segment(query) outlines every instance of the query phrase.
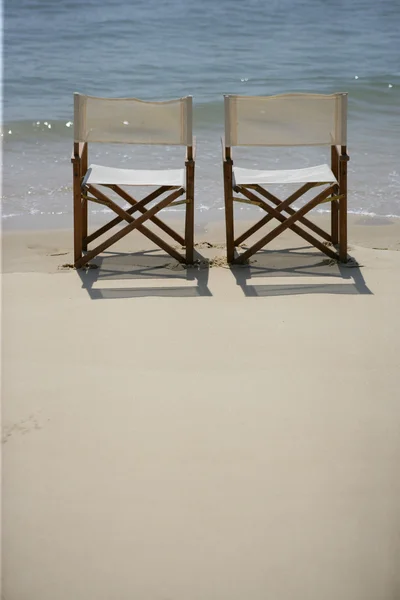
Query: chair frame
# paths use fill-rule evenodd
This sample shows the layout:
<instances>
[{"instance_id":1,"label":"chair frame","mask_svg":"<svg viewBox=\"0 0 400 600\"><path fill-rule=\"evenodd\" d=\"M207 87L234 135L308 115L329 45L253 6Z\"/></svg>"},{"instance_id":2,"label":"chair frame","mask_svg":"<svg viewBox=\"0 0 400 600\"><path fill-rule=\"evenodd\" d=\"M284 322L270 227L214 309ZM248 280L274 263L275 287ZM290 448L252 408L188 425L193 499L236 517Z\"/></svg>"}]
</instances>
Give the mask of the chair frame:
<instances>
[{"instance_id":1,"label":"chair frame","mask_svg":"<svg viewBox=\"0 0 400 600\"><path fill-rule=\"evenodd\" d=\"M244 184L233 186L233 167L232 148L226 144L222 137L222 148L227 254L227 263L243 264L254 254L286 230L290 229L332 259L345 263L348 259L347 252L347 163L349 159L346 145L331 145L331 169L339 184L330 184L311 200L298 210L292 209L291 204L312 188L326 184L325 182L315 183L305 183L285 200L281 200L258 184ZM263 218L235 239L234 212L234 201L259 206L267 213ZM331 222L330 233L324 230L304 216L314 208L324 202L330 202L331 208ZM265 225L274 218L281 222L277 227L264 236L241 254L235 257L235 248L239 246ZM323 241L311 234L309 230L318 235ZM242 195L235 197L233 192ZM338 252L333 248L338 246ZM302 228L300 223L308 229ZM285 211L288 216L283 215Z\"/></svg>"},{"instance_id":2,"label":"chair frame","mask_svg":"<svg viewBox=\"0 0 400 600\"><path fill-rule=\"evenodd\" d=\"M185 187L175 186L161 186L151 192L142 199L138 200L119 186L114 184L100 184L115 192L121 198L131 205L127 210L123 209L96 186L92 184L86 185L83 180L88 169L88 142L82 142L74 141L71 159L73 170L73 202L74 224L74 266L81 269L95 257L131 232L137 230L179 262L183 263L192 264L194 259L194 189L196 140L192 137L192 144L186 146L185 174ZM181 204L186 204L184 238L155 215L163 209ZM88 202L94 202L105 206L111 209L116 213L116 217L92 233L88 233ZM149 221L153 223L185 249L186 253L182 254L144 224ZM92 249L88 250L88 245L95 240L124 221L128 224L110 237ZM146 205L163 195L162 199L150 209L146 209ZM137 217L133 217L133 213L142 213ZM186 198L178 200L184 193Z\"/></svg>"}]
</instances>

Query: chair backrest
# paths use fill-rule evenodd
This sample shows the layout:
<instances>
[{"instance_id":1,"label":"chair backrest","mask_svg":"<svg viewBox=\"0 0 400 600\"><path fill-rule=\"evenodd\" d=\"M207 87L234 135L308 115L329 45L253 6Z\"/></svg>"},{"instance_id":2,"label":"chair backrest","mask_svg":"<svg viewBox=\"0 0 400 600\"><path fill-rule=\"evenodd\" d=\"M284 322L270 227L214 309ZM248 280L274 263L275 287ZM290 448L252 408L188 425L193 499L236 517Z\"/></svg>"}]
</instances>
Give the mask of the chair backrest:
<instances>
[{"instance_id":1,"label":"chair backrest","mask_svg":"<svg viewBox=\"0 0 400 600\"><path fill-rule=\"evenodd\" d=\"M303 146L326 145L347 145L347 93L337 93L329 95L292 93L273 96L255 97L230 95L225 97L225 146Z\"/></svg>"},{"instance_id":2,"label":"chair backrest","mask_svg":"<svg viewBox=\"0 0 400 600\"><path fill-rule=\"evenodd\" d=\"M133 98L100 98L74 93L74 142L106 142L167 145L192 145L192 96L163 102L148 102Z\"/></svg>"}]
</instances>

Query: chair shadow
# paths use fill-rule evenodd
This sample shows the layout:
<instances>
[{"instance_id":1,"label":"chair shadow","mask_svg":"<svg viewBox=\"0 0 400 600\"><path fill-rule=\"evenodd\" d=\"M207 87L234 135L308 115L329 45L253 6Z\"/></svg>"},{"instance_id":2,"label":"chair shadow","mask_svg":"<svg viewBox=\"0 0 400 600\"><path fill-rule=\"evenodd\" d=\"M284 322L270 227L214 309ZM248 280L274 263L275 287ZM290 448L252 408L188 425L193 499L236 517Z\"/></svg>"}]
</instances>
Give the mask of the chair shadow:
<instances>
[{"instance_id":1,"label":"chair shadow","mask_svg":"<svg viewBox=\"0 0 400 600\"><path fill-rule=\"evenodd\" d=\"M133 254L116 252L106 252L95 258L89 268L84 268L76 270L82 282L82 286L93 300L106 299L152 297L188 297L213 296L208 286L209 272L208 261L195 252L195 261L202 265L200 269L196 265L187 267L179 263L168 255L160 254L158 250L149 250ZM138 280L139 285L135 286L120 285L114 286L113 282ZM143 281L154 284L152 285L143 285ZM195 286L189 283L195 281ZM111 285L105 286L108 281Z\"/></svg>"},{"instance_id":2,"label":"chair shadow","mask_svg":"<svg viewBox=\"0 0 400 600\"><path fill-rule=\"evenodd\" d=\"M237 283L242 289L245 296L252 297L313 294L338 294L345 295L372 294L365 281L359 265L351 256L348 264L343 264L328 258L318 251L312 250L311 245L280 250L264 250L257 253L248 265L231 265L231 271L235 278ZM257 285L257 278L264 278L285 277L336 278L338 281L328 282L302 283L299 278L299 284L285 283L262 285Z\"/></svg>"}]
</instances>

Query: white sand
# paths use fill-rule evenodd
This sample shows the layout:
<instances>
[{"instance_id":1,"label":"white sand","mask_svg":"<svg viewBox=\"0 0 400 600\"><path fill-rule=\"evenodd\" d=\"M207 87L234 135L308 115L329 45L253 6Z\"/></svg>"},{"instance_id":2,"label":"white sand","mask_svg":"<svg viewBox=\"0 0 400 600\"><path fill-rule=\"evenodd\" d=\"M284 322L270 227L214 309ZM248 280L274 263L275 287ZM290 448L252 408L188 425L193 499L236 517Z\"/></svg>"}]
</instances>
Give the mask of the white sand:
<instances>
[{"instance_id":1,"label":"white sand","mask_svg":"<svg viewBox=\"0 0 400 600\"><path fill-rule=\"evenodd\" d=\"M168 262L160 253L99 259L100 268L86 272L57 271L57 266L70 261L70 235L54 232L41 237L36 233L5 236L5 274L3 278L3 592L5 600L396 600L400 595L400 253L360 247L352 240L351 253L363 267L359 269L326 264L318 252L259 254L253 268L196 270L147 269ZM389 235L363 233L358 241L395 247L400 238L396 224ZM206 256L224 255L222 247L198 250ZM297 238L290 238L292 249L306 246Z\"/></svg>"}]
</instances>

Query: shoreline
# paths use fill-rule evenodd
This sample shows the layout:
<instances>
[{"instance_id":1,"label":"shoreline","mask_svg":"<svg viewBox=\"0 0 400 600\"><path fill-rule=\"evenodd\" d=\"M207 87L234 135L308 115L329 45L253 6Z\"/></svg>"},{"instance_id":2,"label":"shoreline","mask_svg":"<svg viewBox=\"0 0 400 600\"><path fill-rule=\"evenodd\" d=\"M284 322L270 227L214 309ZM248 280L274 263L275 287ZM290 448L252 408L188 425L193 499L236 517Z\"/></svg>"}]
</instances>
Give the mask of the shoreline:
<instances>
[{"instance_id":1,"label":"shoreline","mask_svg":"<svg viewBox=\"0 0 400 600\"><path fill-rule=\"evenodd\" d=\"M41 215L18 215L16 218L8 216L1 218L1 229L4 233L36 231L59 230L68 230L72 228L73 219L72 215L63 214L60 221L60 215L52 215L50 214L45 216ZM400 222L400 215L380 215L373 213L348 212L348 218L353 221L360 220L366 220L365 224L376 225L380 224L385 225L391 222ZM219 223L224 221L224 208L212 208L210 209L196 209L195 223L202 226L206 223ZM100 226L107 222L115 214L111 212L100 216L97 214L88 215L90 220L94 226ZM239 222L246 221L256 220L260 212L250 212L255 210L246 208L244 213L238 213L236 218ZM174 222L179 221L181 215L183 219L183 211L172 211L162 213L162 218L168 221ZM311 213L312 218L325 219L329 217L329 211Z\"/></svg>"},{"instance_id":2,"label":"shoreline","mask_svg":"<svg viewBox=\"0 0 400 600\"><path fill-rule=\"evenodd\" d=\"M73 229L32 230L18 231L2 231L2 269L4 273L31 271L54 272L63 264L72 263ZM353 247L358 247L379 250L400 250L400 220L348 215L348 225L349 253ZM197 246L218 245L217 257L224 256L225 238L224 220L196 224L195 230L195 242ZM140 234L134 233L124 238L117 244L109 248L109 252L122 252L132 256L132 263L134 264L134 254L155 249L152 243ZM287 231L265 248L266 251L288 247L307 246L306 242L290 231ZM328 230L329 226L329 215L313 215L313 221ZM238 220L236 224L238 232L246 230L254 221ZM179 232L183 231L183 220L166 219ZM213 256L212 247L206 253L209 258ZM261 231L248 241L259 239ZM274 228L273 221L265 230ZM157 249L158 254L165 255L162 251Z\"/></svg>"}]
</instances>

